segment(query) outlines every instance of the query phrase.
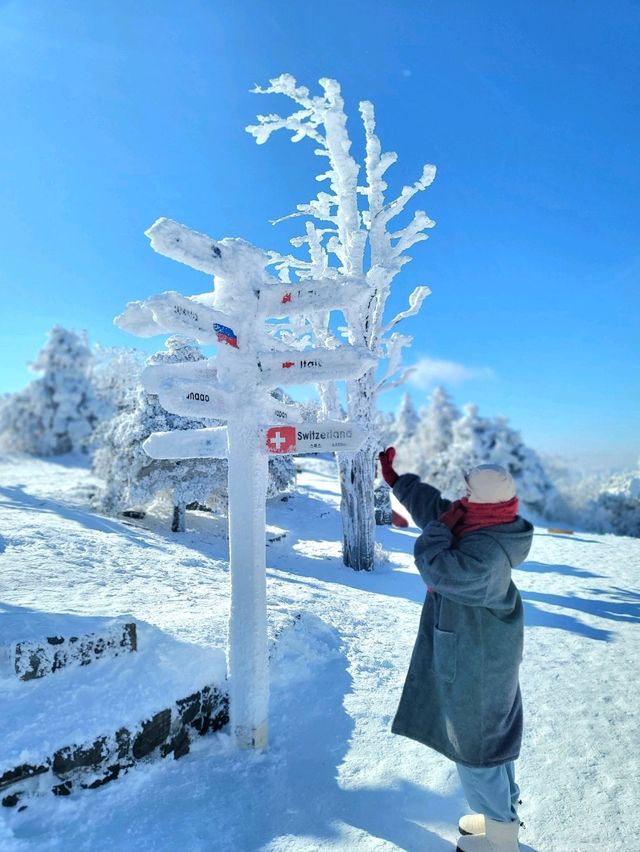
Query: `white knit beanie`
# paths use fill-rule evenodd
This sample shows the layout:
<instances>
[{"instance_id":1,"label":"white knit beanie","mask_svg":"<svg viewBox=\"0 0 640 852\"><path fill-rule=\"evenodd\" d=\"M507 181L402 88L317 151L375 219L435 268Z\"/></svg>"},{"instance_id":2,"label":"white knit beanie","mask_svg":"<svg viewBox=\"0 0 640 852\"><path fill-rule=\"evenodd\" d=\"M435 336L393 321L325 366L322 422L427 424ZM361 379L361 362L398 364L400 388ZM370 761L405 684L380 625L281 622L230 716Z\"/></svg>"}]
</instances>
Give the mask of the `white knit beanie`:
<instances>
[{"instance_id":1,"label":"white knit beanie","mask_svg":"<svg viewBox=\"0 0 640 852\"><path fill-rule=\"evenodd\" d=\"M516 496L516 490L514 480L508 471L502 466L491 464L484 464L474 467L464 475L468 488L468 498L471 503L497 503L509 501Z\"/></svg>"}]
</instances>

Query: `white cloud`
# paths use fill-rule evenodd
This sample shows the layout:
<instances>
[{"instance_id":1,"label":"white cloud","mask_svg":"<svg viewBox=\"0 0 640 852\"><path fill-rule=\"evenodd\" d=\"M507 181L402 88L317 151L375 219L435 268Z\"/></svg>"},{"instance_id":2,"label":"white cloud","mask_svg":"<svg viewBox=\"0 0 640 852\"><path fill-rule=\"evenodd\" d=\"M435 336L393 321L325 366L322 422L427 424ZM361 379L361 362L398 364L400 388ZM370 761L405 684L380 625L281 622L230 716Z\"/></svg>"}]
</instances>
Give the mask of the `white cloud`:
<instances>
[{"instance_id":1,"label":"white cloud","mask_svg":"<svg viewBox=\"0 0 640 852\"><path fill-rule=\"evenodd\" d=\"M451 361L427 357L423 357L413 365L413 371L407 381L418 388L425 390L441 383L451 385L457 385L470 380L483 380L495 378L495 372L490 367L474 367Z\"/></svg>"}]
</instances>

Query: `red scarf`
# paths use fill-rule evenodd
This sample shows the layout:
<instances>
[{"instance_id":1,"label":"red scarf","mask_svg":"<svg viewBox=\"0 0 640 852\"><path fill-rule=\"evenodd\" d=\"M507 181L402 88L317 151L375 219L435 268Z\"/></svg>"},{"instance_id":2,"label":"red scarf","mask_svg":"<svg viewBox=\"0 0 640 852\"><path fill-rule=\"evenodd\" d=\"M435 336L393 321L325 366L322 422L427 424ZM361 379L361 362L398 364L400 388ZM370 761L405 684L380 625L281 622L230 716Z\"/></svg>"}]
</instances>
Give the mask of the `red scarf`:
<instances>
[{"instance_id":1,"label":"red scarf","mask_svg":"<svg viewBox=\"0 0 640 852\"><path fill-rule=\"evenodd\" d=\"M519 502L517 496L508 501L497 503L472 503L466 496L453 502L450 508L438 518L439 522L445 524L451 531L456 540L472 532L485 527L513 522L517 515Z\"/></svg>"}]
</instances>

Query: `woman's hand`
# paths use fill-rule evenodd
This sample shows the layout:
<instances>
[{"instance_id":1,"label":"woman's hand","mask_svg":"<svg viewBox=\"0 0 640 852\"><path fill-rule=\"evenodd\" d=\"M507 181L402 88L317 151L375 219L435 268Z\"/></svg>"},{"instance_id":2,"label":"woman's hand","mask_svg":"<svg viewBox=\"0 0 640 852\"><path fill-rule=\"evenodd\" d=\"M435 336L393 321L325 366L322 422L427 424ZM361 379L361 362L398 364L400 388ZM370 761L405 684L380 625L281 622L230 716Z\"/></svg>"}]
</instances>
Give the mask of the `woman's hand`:
<instances>
[{"instance_id":1,"label":"woman's hand","mask_svg":"<svg viewBox=\"0 0 640 852\"><path fill-rule=\"evenodd\" d=\"M379 454L379 459L383 478L390 487L393 487L399 476L392 466L396 455L396 450L392 445Z\"/></svg>"}]
</instances>

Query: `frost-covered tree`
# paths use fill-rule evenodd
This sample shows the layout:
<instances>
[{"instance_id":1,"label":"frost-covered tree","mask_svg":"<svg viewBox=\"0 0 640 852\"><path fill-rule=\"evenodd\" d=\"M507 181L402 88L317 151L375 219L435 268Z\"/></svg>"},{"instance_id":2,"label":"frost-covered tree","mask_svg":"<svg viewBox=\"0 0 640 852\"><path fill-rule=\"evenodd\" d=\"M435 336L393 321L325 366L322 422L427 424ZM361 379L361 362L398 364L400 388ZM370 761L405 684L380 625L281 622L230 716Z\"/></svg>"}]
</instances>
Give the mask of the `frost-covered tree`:
<instances>
[{"instance_id":1,"label":"frost-covered tree","mask_svg":"<svg viewBox=\"0 0 640 852\"><path fill-rule=\"evenodd\" d=\"M159 403L157 396L147 393L136 383L132 404L126 405L99 433L100 446L94 456L93 471L103 480L104 486L97 500L98 507L111 514L116 514L132 506L147 507L159 497L168 497L173 508L172 530L184 531L186 505L194 502L212 505L226 489L226 463L219 460L193 459L176 461L151 459L141 445L152 432L192 429L212 424L168 413ZM148 363L172 363L203 360L204 356L195 343L178 335L167 338L164 350L152 355Z\"/></svg>"},{"instance_id":2,"label":"frost-covered tree","mask_svg":"<svg viewBox=\"0 0 640 852\"><path fill-rule=\"evenodd\" d=\"M443 426L441 434L451 436L439 443L422 428L429 418L425 417L413 440L402 446L399 457L402 470L412 470L439 489L450 499L458 498L464 489L462 472L479 464L490 463L499 464L507 468L514 478L520 500L531 511L542 514L551 506L559 505L555 489L538 455L524 443L518 431L512 428L505 417L486 418L481 416L476 405L470 404L464 407L462 414L452 421L450 417L456 410L449 396L440 392L433 395L430 406L434 424L440 422ZM441 421L437 418L446 411Z\"/></svg>"},{"instance_id":3,"label":"frost-covered tree","mask_svg":"<svg viewBox=\"0 0 640 852\"><path fill-rule=\"evenodd\" d=\"M4 447L11 450L46 456L87 450L93 429L107 411L94 392L90 377L92 354L85 334L72 331L56 325L49 333L47 342L30 367L43 375L29 384L24 390L10 396L0 408L0 438Z\"/></svg>"},{"instance_id":4,"label":"frost-covered tree","mask_svg":"<svg viewBox=\"0 0 640 852\"><path fill-rule=\"evenodd\" d=\"M384 312L393 281L410 258L406 253L414 244L427 238L425 231L436 224L422 211L417 211L408 225L397 229L391 224L417 193L429 186L435 177L435 166L424 166L421 177L389 201L385 196L387 185L383 177L398 157L394 152L383 152L375 130L374 106L367 100L359 103L365 138L364 180L360 180L361 168L351 154L351 144L339 83L326 78L319 80L322 93L314 97L288 73L270 81L269 87L254 89L256 93L285 95L296 104L293 112L285 117L273 114L258 116L258 124L246 128L262 145L276 129L291 132L293 143L308 138L315 146L315 152L327 165L316 179L329 185L308 203L299 204L293 216L306 217L304 234L291 240L293 247L308 249L308 261L291 255L272 255L282 281L316 279L351 287L351 298L343 310L346 324L338 331L351 345L368 349L378 360L386 359L386 370L379 380L373 367L360 378L347 381L348 418L359 423L369 436L359 452L338 457L341 485L344 544L343 561L355 569L371 570L374 566L375 525L373 491L375 460L381 444L375 431L378 392L401 384L405 378L401 369L402 351L412 339L394 330L403 319L417 314L430 290L424 286L416 287L409 297L409 307L385 323ZM283 331L282 340L289 345L337 347L338 343L327 310L308 316ZM319 386L325 416L335 416L338 397L333 383Z\"/></svg>"},{"instance_id":5,"label":"frost-covered tree","mask_svg":"<svg viewBox=\"0 0 640 852\"><path fill-rule=\"evenodd\" d=\"M448 391L443 386L437 386L433 391L427 405L421 414L420 423L420 430L424 447L430 453L446 452L453 440L453 425L460 417L460 413Z\"/></svg>"},{"instance_id":6,"label":"frost-covered tree","mask_svg":"<svg viewBox=\"0 0 640 852\"><path fill-rule=\"evenodd\" d=\"M402 398L396 417L397 443L405 442L411 439L415 434L419 424L420 419L410 394L405 393Z\"/></svg>"},{"instance_id":7,"label":"frost-covered tree","mask_svg":"<svg viewBox=\"0 0 640 852\"><path fill-rule=\"evenodd\" d=\"M106 348L99 345L94 347L90 376L95 395L103 402L111 417L120 412L133 407L135 397L135 393L144 364L144 356L142 352L128 347L112 347Z\"/></svg>"},{"instance_id":8,"label":"frost-covered tree","mask_svg":"<svg viewBox=\"0 0 640 852\"><path fill-rule=\"evenodd\" d=\"M100 429L98 435L101 444L94 457L93 471L105 482L97 501L98 508L114 515L132 506L147 507L159 498L169 499L173 510L172 531L184 532L186 507L193 503L206 506L220 512L227 512L227 460L218 459L156 460L147 455L141 444L154 432L192 429L215 425L218 421L189 418L169 413L160 404L157 396L147 393L138 383L131 404L127 401L122 411ZM201 361L205 357L193 340L175 334L167 339L164 350L152 355L148 363L153 364ZM268 497L272 497L290 487L295 476L295 469L290 458L279 457L270 460Z\"/></svg>"},{"instance_id":9,"label":"frost-covered tree","mask_svg":"<svg viewBox=\"0 0 640 852\"><path fill-rule=\"evenodd\" d=\"M621 535L640 537L640 464L636 470L614 474L606 483L596 498L588 503L581 514L589 527L602 532L611 532Z\"/></svg>"},{"instance_id":10,"label":"frost-covered tree","mask_svg":"<svg viewBox=\"0 0 640 852\"><path fill-rule=\"evenodd\" d=\"M407 439L397 436L398 463L408 468L422 460L433 459L440 454L445 454L450 450L453 440L453 427L455 422L460 419L461 415L448 392L441 385L434 389L426 406L420 411L418 423L413 434Z\"/></svg>"}]
</instances>

